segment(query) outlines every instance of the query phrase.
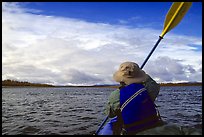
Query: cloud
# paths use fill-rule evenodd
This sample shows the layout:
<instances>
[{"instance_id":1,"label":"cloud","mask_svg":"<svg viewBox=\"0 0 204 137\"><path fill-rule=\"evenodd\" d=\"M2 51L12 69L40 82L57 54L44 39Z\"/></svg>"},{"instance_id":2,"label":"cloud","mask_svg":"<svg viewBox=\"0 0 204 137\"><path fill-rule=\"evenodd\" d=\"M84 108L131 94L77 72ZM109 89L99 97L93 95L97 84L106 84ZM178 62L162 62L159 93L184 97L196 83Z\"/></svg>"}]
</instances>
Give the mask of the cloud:
<instances>
[{"instance_id":1,"label":"cloud","mask_svg":"<svg viewBox=\"0 0 204 137\"><path fill-rule=\"evenodd\" d=\"M202 72L200 66L199 70L194 69L194 66L192 65L183 65L180 60L170 58L166 56L162 56L164 57L159 57L154 61L150 61L146 70L146 72L147 72L151 74L156 77L159 82L164 82L162 81L169 82L173 82L171 81L178 82L183 82L194 81L192 82L198 81L202 81L201 76Z\"/></svg>"},{"instance_id":2,"label":"cloud","mask_svg":"<svg viewBox=\"0 0 204 137\"><path fill-rule=\"evenodd\" d=\"M33 82L39 82L62 85L71 84L89 85L94 84L110 84L115 83L112 78L112 74L117 70L119 65L124 61L133 61L141 65L146 57L149 53L158 38L160 34L160 30L140 28L131 28L127 26L106 24L102 23L87 22L82 20L76 19L53 16L47 16L33 13L35 10L31 12L27 9L22 9L19 3L3 3L2 8L2 79L11 78L21 80L25 80ZM173 81L202 81L201 74L202 57L201 52L202 42L201 38L171 34L164 38L143 69L148 72L153 78L157 78L158 82Z\"/></svg>"}]
</instances>

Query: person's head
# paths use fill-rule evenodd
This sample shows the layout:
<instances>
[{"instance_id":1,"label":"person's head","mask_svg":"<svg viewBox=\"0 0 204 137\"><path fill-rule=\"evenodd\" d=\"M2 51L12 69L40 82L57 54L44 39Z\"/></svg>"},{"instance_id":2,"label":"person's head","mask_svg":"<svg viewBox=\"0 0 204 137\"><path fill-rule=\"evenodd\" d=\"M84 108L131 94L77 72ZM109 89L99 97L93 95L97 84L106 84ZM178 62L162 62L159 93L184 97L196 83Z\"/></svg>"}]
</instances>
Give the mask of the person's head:
<instances>
[{"instance_id":1,"label":"person's head","mask_svg":"<svg viewBox=\"0 0 204 137\"><path fill-rule=\"evenodd\" d=\"M123 82L127 85L134 83L140 83L145 82L148 76L144 71L139 68L138 64L137 64L133 62L125 62L120 65L119 70L118 70L114 73L113 78L116 82L121 82L119 83Z\"/></svg>"}]
</instances>

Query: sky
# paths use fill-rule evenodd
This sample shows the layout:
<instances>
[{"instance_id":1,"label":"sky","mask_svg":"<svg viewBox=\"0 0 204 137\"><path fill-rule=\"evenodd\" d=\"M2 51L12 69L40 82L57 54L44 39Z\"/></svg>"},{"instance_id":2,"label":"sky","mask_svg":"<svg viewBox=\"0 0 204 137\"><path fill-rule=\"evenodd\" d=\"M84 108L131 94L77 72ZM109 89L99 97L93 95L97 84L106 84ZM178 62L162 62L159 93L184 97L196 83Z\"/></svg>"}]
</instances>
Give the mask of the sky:
<instances>
[{"instance_id":1,"label":"sky","mask_svg":"<svg viewBox=\"0 0 204 137\"><path fill-rule=\"evenodd\" d=\"M164 20L167 13L173 2L16 2L2 2L2 80L8 79L57 85L88 85L111 84L117 84L112 77L114 72L118 70L120 64L126 61L132 61L141 66L158 39L163 29ZM166 34L144 67L143 70L159 83L174 82L202 82L202 2L193 2L192 6L182 20L176 27Z\"/></svg>"}]
</instances>

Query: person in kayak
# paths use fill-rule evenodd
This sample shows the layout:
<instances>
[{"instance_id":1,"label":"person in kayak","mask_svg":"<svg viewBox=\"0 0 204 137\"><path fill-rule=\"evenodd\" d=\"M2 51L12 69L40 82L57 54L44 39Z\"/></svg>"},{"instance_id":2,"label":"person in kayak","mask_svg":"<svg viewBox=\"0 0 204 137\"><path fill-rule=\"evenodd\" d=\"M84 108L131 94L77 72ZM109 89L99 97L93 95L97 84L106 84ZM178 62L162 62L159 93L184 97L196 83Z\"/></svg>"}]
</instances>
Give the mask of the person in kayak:
<instances>
[{"instance_id":1,"label":"person in kayak","mask_svg":"<svg viewBox=\"0 0 204 137\"><path fill-rule=\"evenodd\" d=\"M163 121L162 121L158 111L154 102L159 93L160 89L160 85L147 74L139 68L138 64L131 62L125 62L120 65L119 70L114 73L113 78L115 81L120 83L120 88L112 92L110 96L106 107L105 112L110 118L116 118L116 121L112 123L113 125L113 134L135 134L141 131L162 125L163 125Z\"/></svg>"}]
</instances>

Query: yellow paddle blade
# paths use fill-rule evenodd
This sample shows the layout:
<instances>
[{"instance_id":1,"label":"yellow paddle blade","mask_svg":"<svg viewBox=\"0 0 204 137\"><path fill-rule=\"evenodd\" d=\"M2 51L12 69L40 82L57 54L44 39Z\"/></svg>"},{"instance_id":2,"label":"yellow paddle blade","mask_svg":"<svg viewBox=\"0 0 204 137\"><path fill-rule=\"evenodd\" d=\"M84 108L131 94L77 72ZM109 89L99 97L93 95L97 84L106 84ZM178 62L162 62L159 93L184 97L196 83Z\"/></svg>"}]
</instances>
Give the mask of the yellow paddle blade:
<instances>
[{"instance_id":1,"label":"yellow paddle blade","mask_svg":"<svg viewBox=\"0 0 204 137\"><path fill-rule=\"evenodd\" d=\"M178 25L178 24L182 19L189 9L191 7L192 3L193 2L174 2L168 12L166 16L163 30L160 36L161 37L163 38L163 36L177 25Z\"/></svg>"}]
</instances>

